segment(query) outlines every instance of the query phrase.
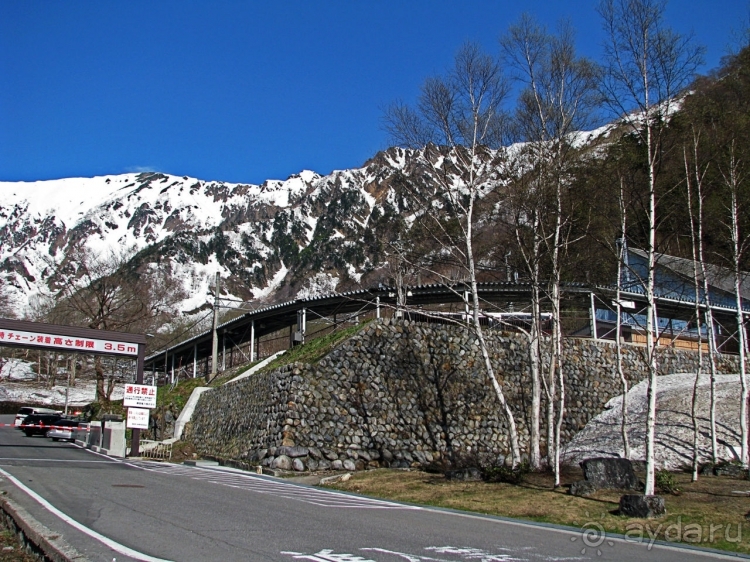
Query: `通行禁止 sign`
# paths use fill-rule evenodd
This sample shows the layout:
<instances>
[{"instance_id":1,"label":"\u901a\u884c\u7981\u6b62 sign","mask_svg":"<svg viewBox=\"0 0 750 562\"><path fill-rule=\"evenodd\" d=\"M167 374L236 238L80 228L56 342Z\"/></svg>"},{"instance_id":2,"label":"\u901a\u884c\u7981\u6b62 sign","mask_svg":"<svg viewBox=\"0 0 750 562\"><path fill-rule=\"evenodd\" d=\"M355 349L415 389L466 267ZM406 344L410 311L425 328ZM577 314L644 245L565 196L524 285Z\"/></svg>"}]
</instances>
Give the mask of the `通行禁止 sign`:
<instances>
[{"instance_id":1,"label":"\u901a\u884c\u7981\u6b62 sign","mask_svg":"<svg viewBox=\"0 0 750 562\"><path fill-rule=\"evenodd\" d=\"M149 409L156 408L156 399L157 393L156 386L141 385L135 384L126 384L124 391L123 406L126 407L145 408Z\"/></svg>"}]
</instances>

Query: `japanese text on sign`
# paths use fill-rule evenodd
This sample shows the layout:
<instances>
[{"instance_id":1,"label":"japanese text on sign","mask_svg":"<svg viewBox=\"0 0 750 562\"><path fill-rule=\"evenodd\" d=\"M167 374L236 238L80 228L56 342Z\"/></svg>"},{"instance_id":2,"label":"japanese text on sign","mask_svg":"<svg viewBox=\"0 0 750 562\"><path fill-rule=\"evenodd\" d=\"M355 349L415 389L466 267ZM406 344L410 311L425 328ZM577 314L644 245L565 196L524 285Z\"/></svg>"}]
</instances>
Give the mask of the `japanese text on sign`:
<instances>
[{"instance_id":1,"label":"japanese text on sign","mask_svg":"<svg viewBox=\"0 0 750 562\"><path fill-rule=\"evenodd\" d=\"M147 408L155 408L157 392L155 386L151 386L134 384L125 384L123 405L124 407Z\"/></svg>"},{"instance_id":2,"label":"japanese text on sign","mask_svg":"<svg viewBox=\"0 0 750 562\"><path fill-rule=\"evenodd\" d=\"M149 410L141 408L131 408L133 407L127 409L127 428L134 429L148 429L149 415Z\"/></svg>"},{"instance_id":3,"label":"japanese text on sign","mask_svg":"<svg viewBox=\"0 0 750 562\"><path fill-rule=\"evenodd\" d=\"M6 343L32 346L37 345L50 346L73 351L90 352L101 352L111 354L131 355L138 356L138 345L134 343L120 342L88 338L80 338L16 330L0 330L0 343Z\"/></svg>"}]
</instances>

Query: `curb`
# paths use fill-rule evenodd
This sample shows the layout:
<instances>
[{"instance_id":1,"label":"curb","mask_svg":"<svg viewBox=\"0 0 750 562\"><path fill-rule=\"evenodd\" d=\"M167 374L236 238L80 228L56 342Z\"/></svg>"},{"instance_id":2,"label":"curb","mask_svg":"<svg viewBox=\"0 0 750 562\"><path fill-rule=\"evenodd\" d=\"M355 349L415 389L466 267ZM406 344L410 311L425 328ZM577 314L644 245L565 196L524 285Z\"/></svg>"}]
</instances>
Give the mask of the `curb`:
<instances>
[{"instance_id":1,"label":"curb","mask_svg":"<svg viewBox=\"0 0 750 562\"><path fill-rule=\"evenodd\" d=\"M44 561L59 562L89 562L89 560L70 546L59 534L55 534L35 519L24 509L6 496L2 495L0 499L0 516L3 526L16 534L26 546L28 551L31 545L31 553Z\"/></svg>"}]
</instances>

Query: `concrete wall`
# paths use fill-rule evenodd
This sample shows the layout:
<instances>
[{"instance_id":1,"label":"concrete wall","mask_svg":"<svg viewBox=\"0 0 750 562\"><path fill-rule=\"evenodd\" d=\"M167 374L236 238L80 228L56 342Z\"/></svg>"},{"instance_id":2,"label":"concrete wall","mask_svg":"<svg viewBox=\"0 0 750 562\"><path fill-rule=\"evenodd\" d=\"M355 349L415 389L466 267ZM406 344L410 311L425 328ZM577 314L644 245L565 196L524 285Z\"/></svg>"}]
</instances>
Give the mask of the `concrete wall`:
<instances>
[{"instance_id":1,"label":"concrete wall","mask_svg":"<svg viewBox=\"0 0 750 562\"><path fill-rule=\"evenodd\" d=\"M492 389L487 380L479 348L472 334L461 327L385 321L371 324L315 365L293 364L269 373L258 374L202 395L186 434L202 455L244 463L295 469L356 468L424 464L450 453L508 454L507 426ZM614 343L571 338L564 343L567 408L562 437L565 442L602 410L606 401L621 393ZM522 334L487 331L494 366L516 418L523 450L528 446L531 384L528 372L528 346ZM660 347L659 356L660 374L695 372L698 353ZM644 347L627 346L624 351L625 369L632 385L647 376ZM735 372L737 359L723 356L719 362L720 372Z\"/></svg>"}]
</instances>

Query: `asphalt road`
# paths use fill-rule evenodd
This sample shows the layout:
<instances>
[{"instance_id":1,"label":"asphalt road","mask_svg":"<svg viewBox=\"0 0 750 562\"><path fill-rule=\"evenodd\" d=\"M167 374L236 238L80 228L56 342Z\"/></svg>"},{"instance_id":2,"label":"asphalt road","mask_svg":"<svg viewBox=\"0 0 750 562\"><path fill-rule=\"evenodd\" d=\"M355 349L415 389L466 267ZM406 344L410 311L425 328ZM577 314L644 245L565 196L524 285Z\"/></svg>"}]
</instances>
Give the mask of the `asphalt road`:
<instances>
[{"instance_id":1,"label":"asphalt road","mask_svg":"<svg viewBox=\"0 0 750 562\"><path fill-rule=\"evenodd\" d=\"M512 561L592 560L691 561L730 558L710 553L648 544L648 534L640 544L597 534L596 513L577 530L567 530L473 515L385 502L236 471L190 467L135 460L119 461L103 457L72 445L38 437L27 438L18 430L0 427L0 489L91 561L133 560L214 561L308 560L334 562L459 561L501 562ZM0 416L0 423L9 423L12 416Z\"/></svg>"}]
</instances>

